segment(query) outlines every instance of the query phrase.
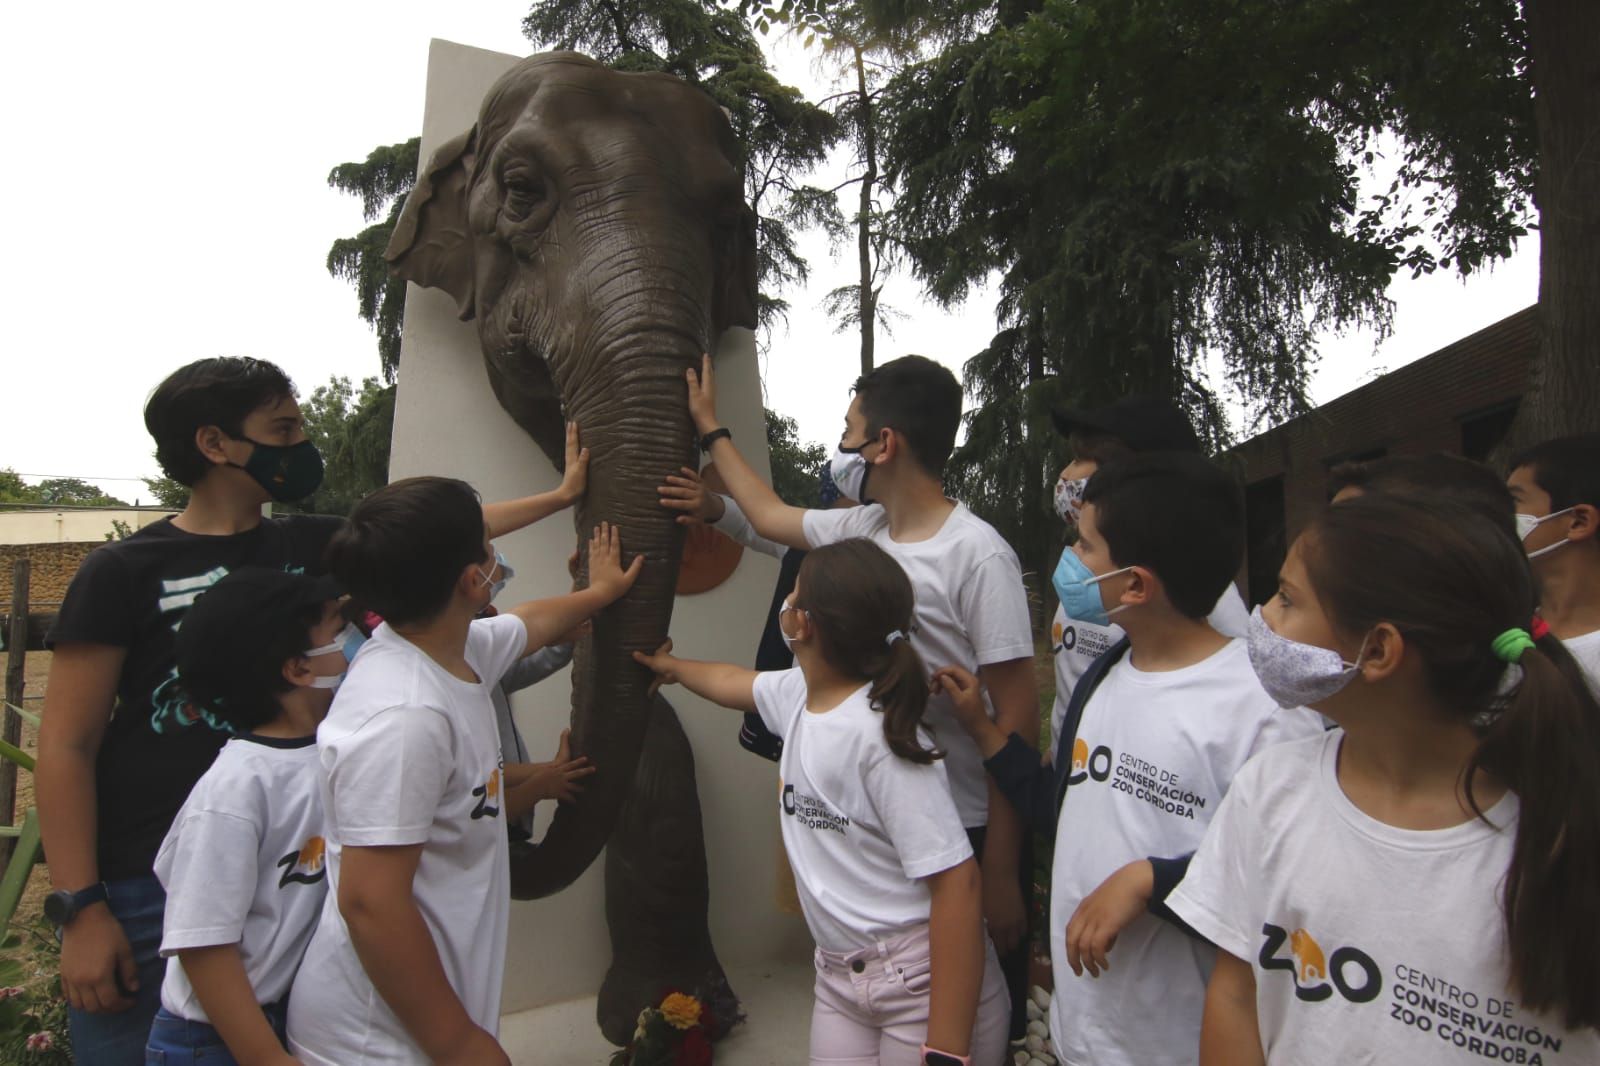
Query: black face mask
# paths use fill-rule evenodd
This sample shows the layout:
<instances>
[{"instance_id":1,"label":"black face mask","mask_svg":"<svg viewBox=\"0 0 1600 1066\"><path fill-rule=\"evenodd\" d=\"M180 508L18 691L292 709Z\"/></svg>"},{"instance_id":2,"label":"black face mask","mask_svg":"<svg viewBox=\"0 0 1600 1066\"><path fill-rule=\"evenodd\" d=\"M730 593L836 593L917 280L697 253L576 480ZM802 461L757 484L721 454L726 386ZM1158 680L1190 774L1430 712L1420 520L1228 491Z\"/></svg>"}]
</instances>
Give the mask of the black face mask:
<instances>
[{"instance_id":1,"label":"black face mask","mask_svg":"<svg viewBox=\"0 0 1600 1066\"><path fill-rule=\"evenodd\" d=\"M288 502L300 500L314 492L323 481L324 467L322 456L313 442L308 439L289 447L265 444L246 437L232 438L253 444L253 451L245 464L228 464L241 468L263 487L275 501Z\"/></svg>"}]
</instances>

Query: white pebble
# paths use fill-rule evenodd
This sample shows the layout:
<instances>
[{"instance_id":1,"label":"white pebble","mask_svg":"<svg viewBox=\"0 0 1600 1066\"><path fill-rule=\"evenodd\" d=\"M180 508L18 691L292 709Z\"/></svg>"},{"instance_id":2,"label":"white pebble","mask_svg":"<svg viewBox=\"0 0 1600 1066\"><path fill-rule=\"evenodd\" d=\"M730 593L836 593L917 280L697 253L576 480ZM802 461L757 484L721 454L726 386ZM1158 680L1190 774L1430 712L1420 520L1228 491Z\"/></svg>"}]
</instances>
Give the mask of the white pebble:
<instances>
[{"instance_id":1,"label":"white pebble","mask_svg":"<svg viewBox=\"0 0 1600 1066\"><path fill-rule=\"evenodd\" d=\"M1035 1034L1030 1033L1025 1040L1025 1046L1028 1051L1036 1053L1042 1051L1044 1047L1043 1039Z\"/></svg>"},{"instance_id":2,"label":"white pebble","mask_svg":"<svg viewBox=\"0 0 1600 1066\"><path fill-rule=\"evenodd\" d=\"M1043 1059L1039 1057L1034 1057L1029 1061L1028 1066L1052 1066L1053 1060L1048 1063Z\"/></svg>"},{"instance_id":3,"label":"white pebble","mask_svg":"<svg viewBox=\"0 0 1600 1066\"><path fill-rule=\"evenodd\" d=\"M1044 1016L1043 1010L1035 1003L1030 998L1026 1004L1026 1015L1029 1020L1041 1020Z\"/></svg>"},{"instance_id":4,"label":"white pebble","mask_svg":"<svg viewBox=\"0 0 1600 1066\"><path fill-rule=\"evenodd\" d=\"M1035 1020L1028 1022L1026 1030L1029 1034L1043 1038L1048 1037L1049 1033L1047 1025L1044 1022Z\"/></svg>"},{"instance_id":5,"label":"white pebble","mask_svg":"<svg viewBox=\"0 0 1600 1066\"><path fill-rule=\"evenodd\" d=\"M1014 1053L1013 1058L1014 1066L1029 1066L1032 1060L1029 1052L1025 1050L1019 1050Z\"/></svg>"},{"instance_id":6,"label":"white pebble","mask_svg":"<svg viewBox=\"0 0 1600 1066\"><path fill-rule=\"evenodd\" d=\"M1030 1000L1042 1010L1048 1009L1050 1002L1050 994L1041 987L1035 986L1030 989Z\"/></svg>"}]
</instances>

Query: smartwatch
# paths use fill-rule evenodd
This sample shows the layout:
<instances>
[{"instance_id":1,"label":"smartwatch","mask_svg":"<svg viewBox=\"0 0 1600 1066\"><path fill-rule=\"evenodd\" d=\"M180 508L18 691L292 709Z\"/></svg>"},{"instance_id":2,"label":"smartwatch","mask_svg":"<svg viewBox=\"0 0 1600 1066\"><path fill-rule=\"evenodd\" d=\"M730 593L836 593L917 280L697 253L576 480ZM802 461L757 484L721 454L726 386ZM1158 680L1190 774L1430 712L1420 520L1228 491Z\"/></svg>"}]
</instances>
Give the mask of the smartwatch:
<instances>
[{"instance_id":1,"label":"smartwatch","mask_svg":"<svg viewBox=\"0 0 1600 1066\"><path fill-rule=\"evenodd\" d=\"M922 1045L922 1063L926 1066L972 1066L972 1059L968 1056L960 1056Z\"/></svg>"},{"instance_id":2,"label":"smartwatch","mask_svg":"<svg viewBox=\"0 0 1600 1066\"><path fill-rule=\"evenodd\" d=\"M732 435L730 430L725 427L720 427L707 433L699 439L698 444L702 452L709 452L712 446L718 439L727 438L731 440Z\"/></svg>"},{"instance_id":3,"label":"smartwatch","mask_svg":"<svg viewBox=\"0 0 1600 1066\"><path fill-rule=\"evenodd\" d=\"M51 893L45 898L42 909L46 918L58 928L63 928L70 924L78 914L91 905L108 901L108 890L104 882L99 882L77 892L59 890Z\"/></svg>"}]
</instances>

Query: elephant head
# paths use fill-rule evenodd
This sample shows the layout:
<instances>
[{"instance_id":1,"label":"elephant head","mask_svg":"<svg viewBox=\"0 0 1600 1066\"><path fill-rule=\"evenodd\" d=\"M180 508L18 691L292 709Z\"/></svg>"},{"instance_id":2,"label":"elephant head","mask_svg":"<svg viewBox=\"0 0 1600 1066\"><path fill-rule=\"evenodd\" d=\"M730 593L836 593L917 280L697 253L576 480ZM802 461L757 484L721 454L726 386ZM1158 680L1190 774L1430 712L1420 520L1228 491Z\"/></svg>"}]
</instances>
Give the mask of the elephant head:
<instances>
[{"instance_id":1,"label":"elephant head","mask_svg":"<svg viewBox=\"0 0 1600 1066\"><path fill-rule=\"evenodd\" d=\"M576 420L592 456L588 491L575 516L581 543L596 522L620 525L626 551L647 556L642 576L626 597L601 614L574 659L573 748L599 767L581 803L561 808L533 860L513 864L513 893L521 899L549 895L575 880L603 848L633 783L648 719L648 673L630 660L631 651L654 649L667 637L682 539L681 529L658 503L654 487L693 456L693 428L687 414L685 372L728 326L755 326L755 218L745 202L738 147L723 111L704 93L666 74L616 72L574 52L530 56L501 77L485 97L476 127L441 146L423 171L397 223L387 256L398 276L451 294L463 319L475 319L494 395L556 465L561 466L565 420Z\"/></svg>"}]
</instances>

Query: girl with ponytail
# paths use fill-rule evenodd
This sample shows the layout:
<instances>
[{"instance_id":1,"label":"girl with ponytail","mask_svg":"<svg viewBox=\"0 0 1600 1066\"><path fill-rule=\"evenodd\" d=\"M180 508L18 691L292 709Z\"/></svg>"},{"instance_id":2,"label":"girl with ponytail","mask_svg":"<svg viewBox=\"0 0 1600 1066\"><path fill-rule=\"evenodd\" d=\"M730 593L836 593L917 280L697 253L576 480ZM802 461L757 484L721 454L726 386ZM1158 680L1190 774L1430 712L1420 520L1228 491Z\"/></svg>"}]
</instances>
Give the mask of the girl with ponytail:
<instances>
[{"instance_id":1,"label":"girl with ponytail","mask_svg":"<svg viewBox=\"0 0 1600 1066\"><path fill-rule=\"evenodd\" d=\"M1284 706L1308 704L1338 725L1324 736L1267 750L1244 767L1168 906L1221 948L1208 990L1200 1054L1202 1066L1249 1063L1388 1062L1419 1064L1600 1063L1600 709L1568 652L1534 617L1535 593L1526 558L1515 540L1475 512L1442 500L1368 496L1330 507L1295 541L1280 573L1280 592L1251 618L1250 658L1264 686Z\"/></svg>"},{"instance_id":2,"label":"girl with ponytail","mask_svg":"<svg viewBox=\"0 0 1600 1066\"><path fill-rule=\"evenodd\" d=\"M656 655L634 654L661 678L734 710L759 713L767 728L782 738L780 826L808 926L817 943L815 996L810 1049L812 1062L999 1066L1005 1054L1009 1003L998 959L982 924L980 879L970 844L952 798L942 758L921 721L929 696L925 667L910 641L914 604L910 581L895 560L869 540L851 538L810 551L779 617L780 632L795 654L795 669L763 672L673 657L669 641Z\"/></svg>"}]
</instances>

